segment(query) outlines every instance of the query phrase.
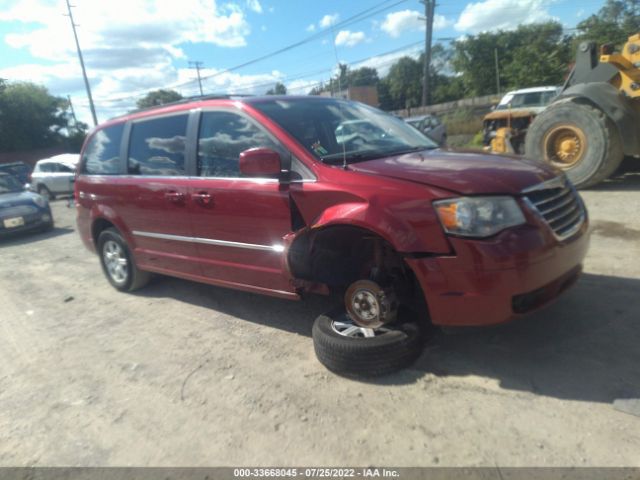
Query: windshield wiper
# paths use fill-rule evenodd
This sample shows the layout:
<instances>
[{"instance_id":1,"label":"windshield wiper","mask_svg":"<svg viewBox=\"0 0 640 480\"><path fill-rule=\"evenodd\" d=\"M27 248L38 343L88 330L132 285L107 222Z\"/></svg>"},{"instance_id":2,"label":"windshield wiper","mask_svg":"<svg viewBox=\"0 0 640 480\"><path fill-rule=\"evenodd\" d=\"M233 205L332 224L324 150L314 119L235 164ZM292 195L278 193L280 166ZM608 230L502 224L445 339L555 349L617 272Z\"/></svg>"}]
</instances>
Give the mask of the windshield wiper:
<instances>
[{"instance_id":1,"label":"windshield wiper","mask_svg":"<svg viewBox=\"0 0 640 480\"><path fill-rule=\"evenodd\" d=\"M321 161L325 163L333 163L337 160L341 162L344 160L349 161L355 160L356 161L360 161L372 159L379 158L386 156L387 154L383 152L374 151L372 152L357 152L344 154L341 152L325 155L320 157Z\"/></svg>"},{"instance_id":2,"label":"windshield wiper","mask_svg":"<svg viewBox=\"0 0 640 480\"><path fill-rule=\"evenodd\" d=\"M345 154L339 152L322 156L319 158L325 163L337 163L336 161L344 162L357 161L363 161L386 157L399 155L426 150L430 150L440 148L436 145L432 146L419 146L396 150L376 150L360 152L348 152Z\"/></svg>"}]
</instances>

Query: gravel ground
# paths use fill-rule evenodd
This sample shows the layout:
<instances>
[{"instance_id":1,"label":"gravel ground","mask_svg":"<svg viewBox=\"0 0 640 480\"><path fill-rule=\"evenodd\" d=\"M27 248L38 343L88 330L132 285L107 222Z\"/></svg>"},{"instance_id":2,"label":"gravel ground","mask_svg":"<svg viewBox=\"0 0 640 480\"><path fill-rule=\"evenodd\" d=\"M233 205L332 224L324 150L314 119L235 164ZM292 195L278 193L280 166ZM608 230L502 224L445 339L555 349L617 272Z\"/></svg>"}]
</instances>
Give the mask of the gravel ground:
<instances>
[{"instance_id":1,"label":"gravel ground","mask_svg":"<svg viewBox=\"0 0 640 480\"><path fill-rule=\"evenodd\" d=\"M75 230L74 213L62 199L52 204L57 226L53 232L0 239L0 466L239 466L243 465L548 466L640 466L640 258L640 172L630 172L583 194L592 217L592 245L581 281L559 301L541 311L502 327L435 336L413 368L380 380L367 382L344 379L325 370L315 359L310 336L313 319L333 304L322 296L291 302L162 277L137 294L118 294L103 277L96 257L84 249Z\"/></svg>"}]
</instances>

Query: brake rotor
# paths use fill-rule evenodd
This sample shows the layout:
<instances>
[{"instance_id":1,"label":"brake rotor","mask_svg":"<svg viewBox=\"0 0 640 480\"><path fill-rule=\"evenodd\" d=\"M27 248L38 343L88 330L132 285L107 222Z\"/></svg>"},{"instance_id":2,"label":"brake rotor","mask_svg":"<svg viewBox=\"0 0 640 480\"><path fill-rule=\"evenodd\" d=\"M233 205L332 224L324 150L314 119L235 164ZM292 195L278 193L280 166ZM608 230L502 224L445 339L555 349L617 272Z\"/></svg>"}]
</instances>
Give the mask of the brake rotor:
<instances>
[{"instance_id":1,"label":"brake rotor","mask_svg":"<svg viewBox=\"0 0 640 480\"><path fill-rule=\"evenodd\" d=\"M350 285L345 294L345 305L350 317L358 326L366 328L378 328L385 324L392 322L397 318L398 302L395 294L392 289L385 289L376 283L370 280L359 280Z\"/></svg>"}]
</instances>

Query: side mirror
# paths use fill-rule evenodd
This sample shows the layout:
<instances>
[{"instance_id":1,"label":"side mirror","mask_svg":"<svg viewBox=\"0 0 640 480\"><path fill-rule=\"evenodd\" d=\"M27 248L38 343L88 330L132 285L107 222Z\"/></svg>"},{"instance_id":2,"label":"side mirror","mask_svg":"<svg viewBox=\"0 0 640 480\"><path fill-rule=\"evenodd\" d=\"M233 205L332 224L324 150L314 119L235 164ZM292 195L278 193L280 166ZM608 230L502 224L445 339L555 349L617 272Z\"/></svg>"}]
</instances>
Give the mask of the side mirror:
<instances>
[{"instance_id":1,"label":"side mirror","mask_svg":"<svg viewBox=\"0 0 640 480\"><path fill-rule=\"evenodd\" d=\"M281 159L278 153L268 148L259 147L249 149L242 152L239 157L239 168L242 175L250 177L276 177L280 175L281 171Z\"/></svg>"}]
</instances>

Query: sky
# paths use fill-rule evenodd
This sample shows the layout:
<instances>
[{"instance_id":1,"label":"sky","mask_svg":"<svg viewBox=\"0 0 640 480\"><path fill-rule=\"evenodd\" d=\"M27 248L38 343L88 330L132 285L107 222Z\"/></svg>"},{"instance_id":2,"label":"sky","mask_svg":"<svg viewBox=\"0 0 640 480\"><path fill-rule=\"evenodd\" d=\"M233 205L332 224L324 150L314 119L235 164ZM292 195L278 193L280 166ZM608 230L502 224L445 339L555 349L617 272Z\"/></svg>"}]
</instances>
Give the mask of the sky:
<instances>
[{"instance_id":1,"label":"sky","mask_svg":"<svg viewBox=\"0 0 640 480\"><path fill-rule=\"evenodd\" d=\"M263 94L277 82L283 82L291 94L304 94L335 73L338 62L349 64L351 68L366 66L377 68L380 75L384 76L392 63L403 55L417 56L424 47L424 5L417 0L96 0L71 0L72 9L96 108L99 122L133 109L137 100L153 89L171 88L186 96L199 94L195 70L190 62L202 62L201 72L203 93ZM65 0L0 0L0 77L12 81L30 81L47 87L52 94L71 97L78 119L91 124L91 116ZM485 31L514 29L517 25L555 19L570 29L600 8L605 0L439 0L436 7L433 38L436 44Z\"/></svg>"}]
</instances>

